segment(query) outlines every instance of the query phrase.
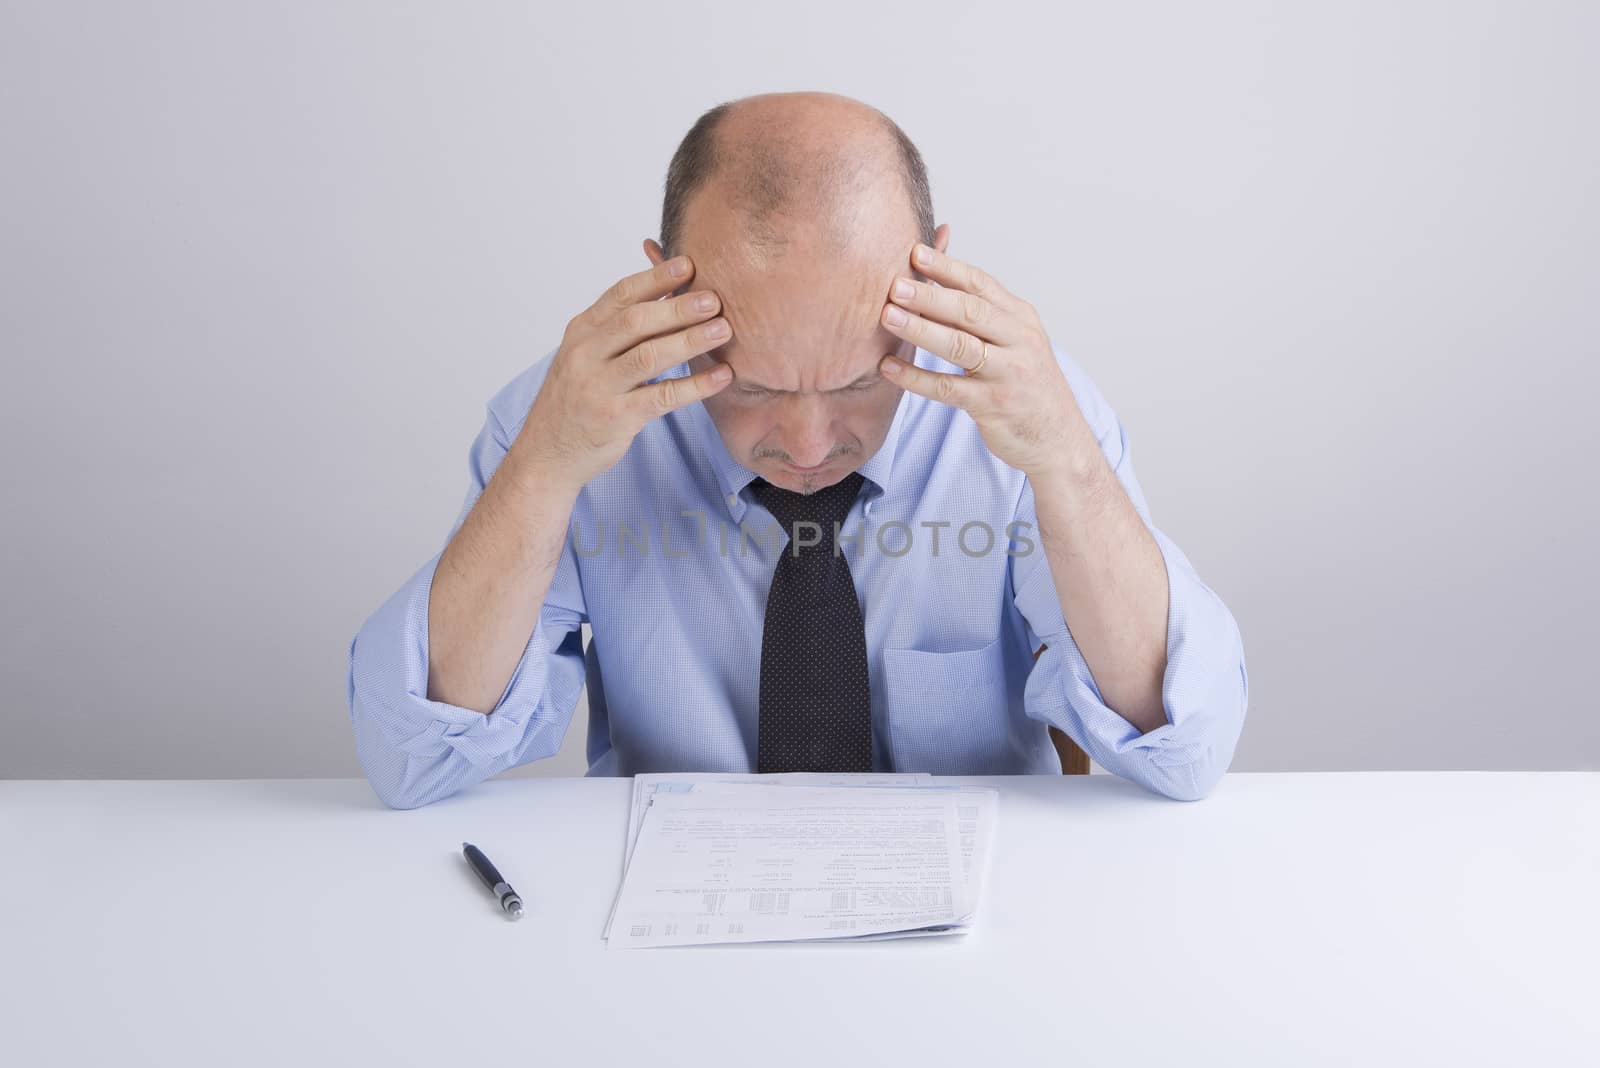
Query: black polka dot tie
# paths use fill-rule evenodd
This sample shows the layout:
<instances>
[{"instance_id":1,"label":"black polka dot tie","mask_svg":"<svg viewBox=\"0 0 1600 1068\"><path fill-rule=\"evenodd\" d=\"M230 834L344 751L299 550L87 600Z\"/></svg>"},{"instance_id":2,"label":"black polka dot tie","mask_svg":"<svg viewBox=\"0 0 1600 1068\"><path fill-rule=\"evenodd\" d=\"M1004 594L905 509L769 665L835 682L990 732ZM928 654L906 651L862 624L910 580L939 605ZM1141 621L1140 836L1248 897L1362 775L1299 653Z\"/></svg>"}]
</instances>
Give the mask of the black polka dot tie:
<instances>
[{"instance_id":1,"label":"black polka dot tie","mask_svg":"<svg viewBox=\"0 0 1600 1068\"><path fill-rule=\"evenodd\" d=\"M752 485L753 496L775 517L789 538L775 569L765 612L759 695L758 771L868 772L872 770L872 735L869 680L863 618L844 550L835 553L835 524L842 525L865 479L855 471L839 483L806 496L782 489L758 478Z\"/></svg>"}]
</instances>

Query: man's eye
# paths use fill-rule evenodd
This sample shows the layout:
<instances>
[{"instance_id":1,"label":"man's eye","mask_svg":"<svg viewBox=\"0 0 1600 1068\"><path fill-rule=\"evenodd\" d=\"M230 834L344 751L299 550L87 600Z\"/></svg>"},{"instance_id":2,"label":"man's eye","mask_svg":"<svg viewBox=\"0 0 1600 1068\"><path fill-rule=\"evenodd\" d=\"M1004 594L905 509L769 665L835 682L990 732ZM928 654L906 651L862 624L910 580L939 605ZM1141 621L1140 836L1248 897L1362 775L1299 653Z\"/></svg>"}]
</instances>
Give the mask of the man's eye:
<instances>
[{"instance_id":1,"label":"man's eye","mask_svg":"<svg viewBox=\"0 0 1600 1068\"><path fill-rule=\"evenodd\" d=\"M735 391L741 396L753 399L761 399L775 395L772 391L764 389L748 387L738 387ZM844 387L843 392L852 393L861 393L872 389L879 385L881 380L873 380Z\"/></svg>"}]
</instances>

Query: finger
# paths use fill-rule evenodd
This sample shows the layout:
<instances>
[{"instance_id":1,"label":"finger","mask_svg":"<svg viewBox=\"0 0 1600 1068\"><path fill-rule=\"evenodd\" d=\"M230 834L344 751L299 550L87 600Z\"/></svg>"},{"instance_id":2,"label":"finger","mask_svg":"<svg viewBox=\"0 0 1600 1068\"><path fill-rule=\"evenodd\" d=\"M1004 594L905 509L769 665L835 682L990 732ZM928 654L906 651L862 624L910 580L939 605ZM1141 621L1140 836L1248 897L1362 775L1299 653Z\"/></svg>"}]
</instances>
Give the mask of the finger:
<instances>
[{"instance_id":1,"label":"finger","mask_svg":"<svg viewBox=\"0 0 1600 1068\"><path fill-rule=\"evenodd\" d=\"M654 418L718 393L730 383L733 376L731 368L718 361L712 368L686 377L672 378L638 387L629 394L630 403L640 426Z\"/></svg>"},{"instance_id":2,"label":"finger","mask_svg":"<svg viewBox=\"0 0 1600 1068\"><path fill-rule=\"evenodd\" d=\"M979 338L1000 345L1019 344L1025 340L1026 326L1014 316L987 299L963 290L935 286L906 278L897 278L890 290L890 299L893 304L931 320L947 324ZM907 286L911 292L909 296L899 295Z\"/></svg>"},{"instance_id":3,"label":"finger","mask_svg":"<svg viewBox=\"0 0 1600 1068\"><path fill-rule=\"evenodd\" d=\"M643 340L682 329L705 320L715 314L720 306L720 300L716 292L699 290L668 299L647 301L625 307L600 327L595 343L606 357L620 356Z\"/></svg>"},{"instance_id":4,"label":"finger","mask_svg":"<svg viewBox=\"0 0 1600 1068\"><path fill-rule=\"evenodd\" d=\"M646 301L652 301L685 284L693 277L694 267L688 256L678 256L643 271L623 277L606 290L580 317L593 326L611 320L627 307Z\"/></svg>"},{"instance_id":5,"label":"finger","mask_svg":"<svg viewBox=\"0 0 1600 1068\"><path fill-rule=\"evenodd\" d=\"M671 320L651 335L621 352L608 366L619 376L623 388L635 387L690 358L726 343L732 331L726 319L720 316L708 322L695 322L683 327L682 321L687 315L697 319L711 313L672 313L668 307L669 303L686 302L695 295L691 294L674 302L664 302L659 305L636 305L630 315L648 311L648 315ZM660 332L675 326L682 327L667 333Z\"/></svg>"},{"instance_id":6,"label":"finger","mask_svg":"<svg viewBox=\"0 0 1600 1068\"><path fill-rule=\"evenodd\" d=\"M919 243L914 247L911 258L913 267L944 287L962 290L984 299L1014 315L1020 313L1026 303L1011 293L990 275L975 266L948 256L938 250ZM930 257L926 263L919 257L926 252Z\"/></svg>"},{"instance_id":7,"label":"finger","mask_svg":"<svg viewBox=\"0 0 1600 1068\"><path fill-rule=\"evenodd\" d=\"M979 398L981 386L974 380L961 375L929 371L890 355L880 361L880 370L886 378L905 389L936 401L967 410Z\"/></svg>"},{"instance_id":8,"label":"finger","mask_svg":"<svg viewBox=\"0 0 1600 1068\"><path fill-rule=\"evenodd\" d=\"M987 372L990 365L985 363L985 341L969 333L900 309L893 304L885 306L881 319L885 329L966 370L971 370L982 365ZM906 317L906 323L896 325L890 318L898 308ZM993 343L989 347L989 359L993 358L996 347Z\"/></svg>"}]
</instances>

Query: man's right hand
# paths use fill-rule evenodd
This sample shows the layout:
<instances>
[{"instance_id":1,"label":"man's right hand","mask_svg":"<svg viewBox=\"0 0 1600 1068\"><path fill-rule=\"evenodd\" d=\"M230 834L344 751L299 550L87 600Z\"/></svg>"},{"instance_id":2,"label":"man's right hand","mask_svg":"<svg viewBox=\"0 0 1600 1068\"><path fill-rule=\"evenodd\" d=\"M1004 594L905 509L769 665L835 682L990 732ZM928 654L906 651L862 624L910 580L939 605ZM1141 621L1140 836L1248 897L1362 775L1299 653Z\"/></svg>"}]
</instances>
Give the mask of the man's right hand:
<instances>
[{"instance_id":1,"label":"man's right hand","mask_svg":"<svg viewBox=\"0 0 1600 1068\"><path fill-rule=\"evenodd\" d=\"M647 384L648 380L683 361L727 342L732 328L723 317L711 318L720 309L720 297L709 290L687 292L663 301L659 298L689 283L695 267L685 255L615 282L592 306L571 320L525 423L512 447L548 470L558 470L570 485L578 487L617 464L642 427L658 416L717 393L731 381L732 371L723 364L691 376ZM697 299L710 297L709 308L696 308Z\"/></svg>"}]
</instances>

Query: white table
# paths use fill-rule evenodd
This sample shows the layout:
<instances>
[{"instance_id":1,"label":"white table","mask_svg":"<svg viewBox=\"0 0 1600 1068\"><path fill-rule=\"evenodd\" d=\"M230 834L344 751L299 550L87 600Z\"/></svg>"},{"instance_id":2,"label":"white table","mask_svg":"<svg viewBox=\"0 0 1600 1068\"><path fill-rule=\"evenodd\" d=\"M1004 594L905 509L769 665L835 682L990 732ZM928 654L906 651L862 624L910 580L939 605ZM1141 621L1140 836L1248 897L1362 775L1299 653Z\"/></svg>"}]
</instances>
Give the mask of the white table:
<instances>
[{"instance_id":1,"label":"white table","mask_svg":"<svg viewBox=\"0 0 1600 1068\"><path fill-rule=\"evenodd\" d=\"M1207 801L1172 803L1111 777L964 777L1002 790L997 852L975 933L962 938L837 945L780 944L607 951L599 937L620 872L629 779L515 779L492 782L420 811L387 811L362 781L0 782L0 1061L10 1065L740 1064L1110 1064L1599 1064L1597 905L1600 901L1600 775L1573 773L1231 774ZM459 856L463 838L483 846L527 900L527 919L506 922Z\"/></svg>"}]
</instances>

